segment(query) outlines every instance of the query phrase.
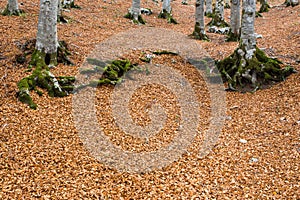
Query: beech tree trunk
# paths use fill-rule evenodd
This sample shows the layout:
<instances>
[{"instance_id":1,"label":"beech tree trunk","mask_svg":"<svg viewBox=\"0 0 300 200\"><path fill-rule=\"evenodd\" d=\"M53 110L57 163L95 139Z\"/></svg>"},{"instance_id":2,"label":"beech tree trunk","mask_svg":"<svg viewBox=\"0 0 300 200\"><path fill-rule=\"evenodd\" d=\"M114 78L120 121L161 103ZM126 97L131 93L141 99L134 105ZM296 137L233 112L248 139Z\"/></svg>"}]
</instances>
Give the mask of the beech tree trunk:
<instances>
[{"instance_id":1,"label":"beech tree trunk","mask_svg":"<svg viewBox=\"0 0 300 200\"><path fill-rule=\"evenodd\" d=\"M163 0L162 7L162 11L160 13L158 17L161 18L167 19L168 23L172 23L177 24L177 21L172 17L172 13L170 12L172 12L171 5L171 0Z\"/></svg>"},{"instance_id":2,"label":"beech tree trunk","mask_svg":"<svg viewBox=\"0 0 300 200\"><path fill-rule=\"evenodd\" d=\"M299 4L299 0L290 0L291 7L292 6L300 5Z\"/></svg>"},{"instance_id":3,"label":"beech tree trunk","mask_svg":"<svg viewBox=\"0 0 300 200\"><path fill-rule=\"evenodd\" d=\"M195 20L195 24L194 31L192 35L197 39L204 40L209 40L209 39L206 34L205 31L204 13L204 1L206 0L196 0Z\"/></svg>"},{"instance_id":4,"label":"beech tree trunk","mask_svg":"<svg viewBox=\"0 0 300 200\"><path fill-rule=\"evenodd\" d=\"M170 14L171 12L171 3L170 5L171 0L163 0L162 7L162 12L166 12Z\"/></svg>"},{"instance_id":5,"label":"beech tree trunk","mask_svg":"<svg viewBox=\"0 0 300 200\"><path fill-rule=\"evenodd\" d=\"M206 0L206 9L205 14L206 16L211 17L213 13L212 4L212 0Z\"/></svg>"},{"instance_id":6,"label":"beech tree trunk","mask_svg":"<svg viewBox=\"0 0 300 200\"><path fill-rule=\"evenodd\" d=\"M57 65L57 50L58 46L57 29L57 22L58 4L58 0L41 0L40 3L40 10L39 14L38 25L36 45L36 49L32 57L32 62L34 63L38 61L40 62L40 57L47 65L51 65L53 66Z\"/></svg>"},{"instance_id":7,"label":"beech tree trunk","mask_svg":"<svg viewBox=\"0 0 300 200\"><path fill-rule=\"evenodd\" d=\"M140 12L140 0L133 0L132 2L132 6L130 12L133 16L133 19L138 21L138 19L141 13Z\"/></svg>"},{"instance_id":8,"label":"beech tree trunk","mask_svg":"<svg viewBox=\"0 0 300 200\"><path fill-rule=\"evenodd\" d=\"M5 15L20 15L20 11L18 5L18 0L8 0L7 6L5 10L4 10L2 14Z\"/></svg>"},{"instance_id":9,"label":"beech tree trunk","mask_svg":"<svg viewBox=\"0 0 300 200\"><path fill-rule=\"evenodd\" d=\"M240 13L240 0L231 0L231 6L230 23L230 29L229 38L228 36L227 41L238 41L240 37L241 18Z\"/></svg>"},{"instance_id":10,"label":"beech tree trunk","mask_svg":"<svg viewBox=\"0 0 300 200\"><path fill-rule=\"evenodd\" d=\"M211 21L208 25L211 26L224 27L228 27L229 25L225 22L224 17L224 7L223 0L216 0L215 10L213 16L212 20Z\"/></svg>"},{"instance_id":11,"label":"beech tree trunk","mask_svg":"<svg viewBox=\"0 0 300 200\"><path fill-rule=\"evenodd\" d=\"M243 10L241 30L241 40L239 50L240 48L243 52L244 58L249 60L253 57L256 49L256 38L254 28L256 1L254 0L243 0Z\"/></svg>"}]
</instances>

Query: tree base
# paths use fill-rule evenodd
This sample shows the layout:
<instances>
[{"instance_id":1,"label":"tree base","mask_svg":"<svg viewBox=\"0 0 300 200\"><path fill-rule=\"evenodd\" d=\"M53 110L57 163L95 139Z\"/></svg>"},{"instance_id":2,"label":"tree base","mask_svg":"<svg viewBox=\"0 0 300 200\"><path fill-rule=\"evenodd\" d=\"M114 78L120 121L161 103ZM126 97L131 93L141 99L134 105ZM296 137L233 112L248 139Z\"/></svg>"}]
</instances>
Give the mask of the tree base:
<instances>
[{"instance_id":1,"label":"tree base","mask_svg":"<svg viewBox=\"0 0 300 200\"><path fill-rule=\"evenodd\" d=\"M239 34L235 34L230 31L229 32L227 39L226 37L226 42L238 42L240 39L240 35Z\"/></svg>"},{"instance_id":2,"label":"tree base","mask_svg":"<svg viewBox=\"0 0 300 200\"><path fill-rule=\"evenodd\" d=\"M3 12L2 11L1 15L6 16L24 16L25 14L25 12L24 11L20 9L12 11L13 12L9 11L8 6L7 4L7 6Z\"/></svg>"},{"instance_id":3,"label":"tree base","mask_svg":"<svg viewBox=\"0 0 300 200\"><path fill-rule=\"evenodd\" d=\"M146 22L142 17L140 14L138 17L138 19L135 19L134 15L131 13L129 12L123 17L129 19L133 21L133 23L138 24L146 24Z\"/></svg>"},{"instance_id":4,"label":"tree base","mask_svg":"<svg viewBox=\"0 0 300 200\"><path fill-rule=\"evenodd\" d=\"M269 4L265 3L263 4L261 4L261 6L258 12L259 13L268 12L270 7Z\"/></svg>"},{"instance_id":5,"label":"tree base","mask_svg":"<svg viewBox=\"0 0 300 200\"><path fill-rule=\"evenodd\" d=\"M223 28L228 27L229 27L229 25L225 20L220 18L218 15L214 14L212 14L212 20L206 25L210 26L214 26Z\"/></svg>"},{"instance_id":6,"label":"tree base","mask_svg":"<svg viewBox=\"0 0 300 200\"><path fill-rule=\"evenodd\" d=\"M285 68L281 68L281 62L276 59L271 58L267 57L263 51L258 48L257 47L255 53L252 59L247 60L242 57L239 52L242 49L236 49L233 54L223 60L218 62L217 66L219 70L222 75L223 81L228 83L229 90L235 90L245 92L254 91L260 88L266 88L278 82L284 81L289 75L296 72L294 68L287 66Z\"/></svg>"},{"instance_id":7,"label":"tree base","mask_svg":"<svg viewBox=\"0 0 300 200\"><path fill-rule=\"evenodd\" d=\"M162 12L158 15L158 19L159 18L167 19L168 23L178 24L178 23L173 17L171 13L169 13L165 10L161 11Z\"/></svg>"},{"instance_id":8,"label":"tree base","mask_svg":"<svg viewBox=\"0 0 300 200\"><path fill-rule=\"evenodd\" d=\"M37 88L39 88L47 90L49 96L54 97L62 97L66 96L74 89L73 84L75 81L75 77L62 76L56 77L50 72L49 66L53 66L57 65L57 62L67 64L72 62L66 57L71 53L67 49L65 42L59 42L58 52L53 54L47 54L35 49L32 54L30 63L30 67L35 67L32 74L20 80L17 85L19 90L17 93L18 99L22 102L27 104L30 108L35 109L37 108L37 104L33 102L33 101L30 95L30 91L35 91L40 97L43 93Z\"/></svg>"}]
</instances>

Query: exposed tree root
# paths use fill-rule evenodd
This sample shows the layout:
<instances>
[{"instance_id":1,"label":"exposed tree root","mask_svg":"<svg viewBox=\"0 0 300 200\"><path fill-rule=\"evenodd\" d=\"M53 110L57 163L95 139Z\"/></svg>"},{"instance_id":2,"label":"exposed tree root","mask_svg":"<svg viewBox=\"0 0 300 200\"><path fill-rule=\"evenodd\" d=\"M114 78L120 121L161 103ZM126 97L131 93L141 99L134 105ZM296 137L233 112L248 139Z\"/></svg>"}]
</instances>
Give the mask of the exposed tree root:
<instances>
[{"instance_id":1,"label":"exposed tree root","mask_svg":"<svg viewBox=\"0 0 300 200\"><path fill-rule=\"evenodd\" d=\"M210 41L210 40L207 35L202 33L199 27L200 27L199 23L197 22L196 22L193 33L190 35L192 38L200 40L209 41Z\"/></svg>"},{"instance_id":2,"label":"exposed tree root","mask_svg":"<svg viewBox=\"0 0 300 200\"><path fill-rule=\"evenodd\" d=\"M178 22L173 18L172 14L166 11L167 10L162 10L158 16L158 18L160 18L167 19L168 23L178 24Z\"/></svg>"},{"instance_id":3,"label":"exposed tree root","mask_svg":"<svg viewBox=\"0 0 300 200\"><path fill-rule=\"evenodd\" d=\"M6 16L14 16L12 15L17 16L21 16L25 15L25 12L24 11L20 9L12 11L13 12L9 11L8 6L7 4L7 6L3 12L2 11L1 15Z\"/></svg>"},{"instance_id":4,"label":"exposed tree root","mask_svg":"<svg viewBox=\"0 0 300 200\"><path fill-rule=\"evenodd\" d=\"M220 18L217 14L212 14L211 18L213 19L206 25L211 26L215 26L224 28L225 27L229 27L229 25L225 20Z\"/></svg>"},{"instance_id":5,"label":"exposed tree root","mask_svg":"<svg viewBox=\"0 0 300 200\"><path fill-rule=\"evenodd\" d=\"M131 70L141 70L136 64L132 64L129 60L122 60L106 61L106 62L91 58L88 58L87 61L90 65L93 65L93 68L81 69L79 73L88 75L91 74L101 73L101 77L97 80L93 80L87 84L83 85L79 85L75 90L76 90L91 86L95 87L99 85L106 84L115 85L123 80L124 76L130 78L130 76L128 72Z\"/></svg>"},{"instance_id":6,"label":"exposed tree root","mask_svg":"<svg viewBox=\"0 0 300 200\"><path fill-rule=\"evenodd\" d=\"M226 39L226 42L238 42L240 39L240 35L238 34L234 34L236 33L231 32L231 30L230 30Z\"/></svg>"},{"instance_id":7,"label":"exposed tree root","mask_svg":"<svg viewBox=\"0 0 300 200\"><path fill-rule=\"evenodd\" d=\"M35 68L33 69L32 74L20 80L17 85L19 90L17 94L19 100L24 103L28 104L30 108L35 109L37 108L37 104L33 102L33 101L30 95L30 91L35 91L39 95L43 94L38 88L47 90L49 96L54 97L63 97L69 94L73 89L73 84L75 80L75 77L62 76L56 77L51 73L49 66L56 66L57 62L69 64L71 63L67 56L69 53L66 46L64 42L60 42L60 46L58 49L58 53L52 54L46 54L37 50L33 51L31 58L30 66Z\"/></svg>"},{"instance_id":8,"label":"exposed tree root","mask_svg":"<svg viewBox=\"0 0 300 200\"><path fill-rule=\"evenodd\" d=\"M138 24L146 24L146 22L142 17L140 14L138 17L138 19L135 19L133 14L129 12L124 16L124 17L133 21L133 23Z\"/></svg>"},{"instance_id":9,"label":"exposed tree root","mask_svg":"<svg viewBox=\"0 0 300 200\"><path fill-rule=\"evenodd\" d=\"M236 90L244 92L247 91L253 91L258 89L267 87L277 82L284 81L286 77L291 74L296 72L293 67L287 66L281 69L281 62L276 59L267 57L263 51L258 48L257 47L255 53L252 59L247 60L241 56L240 49L236 49L233 54L223 60L218 62L217 66L222 76L224 82L228 82L229 90Z\"/></svg>"}]
</instances>

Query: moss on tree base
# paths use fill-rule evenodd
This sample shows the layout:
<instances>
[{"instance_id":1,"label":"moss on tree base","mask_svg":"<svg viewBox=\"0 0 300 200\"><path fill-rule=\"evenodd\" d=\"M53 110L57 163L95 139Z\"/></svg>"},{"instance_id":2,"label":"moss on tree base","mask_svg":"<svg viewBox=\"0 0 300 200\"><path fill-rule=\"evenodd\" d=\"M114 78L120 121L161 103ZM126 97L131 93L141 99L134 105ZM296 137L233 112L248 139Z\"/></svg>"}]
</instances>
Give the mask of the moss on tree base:
<instances>
[{"instance_id":1,"label":"moss on tree base","mask_svg":"<svg viewBox=\"0 0 300 200\"><path fill-rule=\"evenodd\" d=\"M6 16L21 16L25 15L25 12L24 11L20 9L12 11L13 12L9 11L8 6L8 4L5 9L1 14L1 15Z\"/></svg>"},{"instance_id":2,"label":"moss on tree base","mask_svg":"<svg viewBox=\"0 0 300 200\"><path fill-rule=\"evenodd\" d=\"M63 76L56 77L50 72L49 66L53 66L57 65L58 60L59 62L66 61L61 56L69 53L64 43L60 43L60 47L58 49L58 53L48 54L35 49L31 57L30 67L34 67L32 74L20 80L17 85L19 90L17 94L18 98L21 102L26 103L30 108L35 109L37 108L37 104L33 102L33 101L30 95L30 91L34 91L41 96L42 92L38 88L47 90L49 96L54 97L63 97L69 94L73 89L73 84L75 81L75 77Z\"/></svg>"},{"instance_id":3,"label":"moss on tree base","mask_svg":"<svg viewBox=\"0 0 300 200\"><path fill-rule=\"evenodd\" d=\"M207 41L211 41L210 40L207 35L202 33L200 27L200 23L198 22L196 22L194 27L194 31L193 32L190 36L195 39Z\"/></svg>"},{"instance_id":4,"label":"moss on tree base","mask_svg":"<svg viewBox=\"0 0 300 200\"><path fill-rule=\"evenodd\" d=\"M172 14L166 11L167 10L162 10L158 16L158 18L168 19L167 20L168 23L178 24L178 22L173 18Z\"/></svg>"},{"instance_id":5,"label":"moss on tree base","mask_svg":"<svg viewBox=\"0 0 300 200\"><path fill-rule=\"evenodd\" d=\"M262 3L260 8L258 12L259 13L268 12L270 7L269 4L265 3Z\"/></svg>"},{"instance_id":6,"label":"moss on tree base","mask_svg":"<svg viewBox=\"0 0 300 200\"><path fill-rule=\"evenodd\" d=\"M133 23L138 24L146 24L146 21L141 17L143 16L139 15L137 20L135 19L133 14L129 12L123 17L129 19L133 21Z\"/></svg>"},{"instance_id":7,"label":"moss on tree base","mask_svg":"<svg viewBox=\"0 0 300 200\"><path fill-rule=\"evenodd\" d=\"M238 42L240 39L240 35L239 34L235 34L232 32L230 31L232 30L230 30L228 35L226 39L226 42Z\"/></svg>"},{"instance_id":8,"label":"moss on tree base","mask_svg":"<svg viewBox=\"0 0 300 200\"><path fill-rule=\"evenodd\" d=\"M223 28L228 27L229 27L229 25L225 20L220 18L218 15L214 14L213 13L211 18L213 19L206 25L211 26L215 26Z\"/></svg>"},{"instance_id":9,"label":"moss on tree base","mask_svg":"<svg viewBox=\"0 0 300 200\"><path fill-rule=\"evenodd\" d=\"M263 51L258 48L256 48L255 54L251 59L247 60L242 57L239 53L240 49L236 49L233 54L217 63L217 66L222 76L224 82L228 82L229 90L235 90L244 92L249 91L254 91L260 88L264 88L276 83L286 80L284 79L291 74L296 72L293 67L287 66L281 69L281 62L276 59L271 58L267 57Z\"/></svg>"}]
</instances>

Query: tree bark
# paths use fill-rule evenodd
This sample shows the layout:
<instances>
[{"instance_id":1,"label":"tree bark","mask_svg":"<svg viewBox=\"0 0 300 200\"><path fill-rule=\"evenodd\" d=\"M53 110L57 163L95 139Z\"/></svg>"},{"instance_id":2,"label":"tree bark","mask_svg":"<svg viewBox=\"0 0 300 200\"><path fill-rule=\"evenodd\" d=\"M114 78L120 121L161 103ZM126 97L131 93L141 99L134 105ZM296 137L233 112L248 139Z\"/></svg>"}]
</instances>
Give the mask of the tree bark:
<instances>
[{"instance_id":1,"label":"tree bark","mask_svg":"<svg viewBox=\"0 0 300 200\"><path fill-rule=\"evenodd\" d=\"M177 22L173 17L171 11L172 13L171 4L171 0L163 0L162 9L162 10L159 15L158 18L162 18L167 19L168 23L178 24L177 23Z\"/></svg>"},{"instance_id":2,"label":"tree bark","mask_svg":"<svg viewBox=\"0 0 300 200\"><path fill-rule=\"evenodd\" d=\"M229 25L225 22L224 17L224 9L223 0L216 0L215 10L213 14L211 22L210 21L208 25L211 26L224 27L228 27Z\"/></svg>"},{"instance_id":3,"label":"tree bark","mask_svg":"<svg viewBox=\"0 0 300 200\"><path fill-rule=\"evenodd\" d=\"M206 0L206 9L205 14L207 17L211 17L213 13L212 4L212 0Z\"/></svg>"},{"instance_id":4,"label":"tree bark","mask_svg":"<svg viewBox=\"0 0 300 200\"><path fill-rule=\"evenodd\" d=\"M227 39L227 41L238 41L240 37L240 29L241 25L240 12L240 0L232 0L231 2L231 6L230 23L230 31L229 35Z\"/></svg>"},{"instance_id":5,"label":"tree bark","mask_svg":"<svg viewBox=\"0 0 300 200\"><path fill-rule=\"evenodd\" d=\"M5 10L4 10L2 14L5 15L15 15L19 16L21 14L21 10L20 12L18 5L18 0L8 0L7 6Z\"/></svg>"},{"instance_id":6,"label":"tree bark","mask_svg":"<svg viewBox=\"0 0 300 200\"><path fill-rule=\"evenodd\" d=\"M134 23L139 24L145 24L145 22L141 15L141 13L140 0L133 0L132 3L132 5L129 11L124 17L129 19L133 20Z\"/></svg>"},{"instance_id":7,"label":"tree bark","mask_svg":"<svg viewBox=\"0 0 300 200\"><path fill-rule=\"evenodd\" d=\"M195 20L195 24L194 31L192 35L197 39L204 40L209 40L205 32L204 14L204 0L196 0Z\"/></svg>"}]
</instances>

